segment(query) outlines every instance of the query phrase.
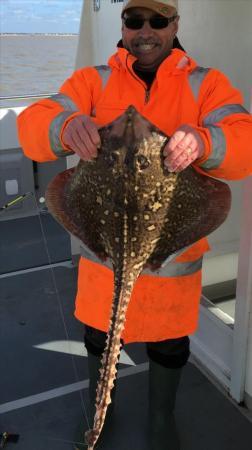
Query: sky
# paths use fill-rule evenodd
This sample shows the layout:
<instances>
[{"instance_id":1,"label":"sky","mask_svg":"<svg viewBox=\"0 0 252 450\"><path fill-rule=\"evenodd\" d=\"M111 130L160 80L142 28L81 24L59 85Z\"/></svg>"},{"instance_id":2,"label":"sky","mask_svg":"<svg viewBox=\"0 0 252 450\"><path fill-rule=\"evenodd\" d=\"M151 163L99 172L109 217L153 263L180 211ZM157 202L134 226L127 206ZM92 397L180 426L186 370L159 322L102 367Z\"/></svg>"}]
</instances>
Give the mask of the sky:
<instances>
[{"instance_id":1,"label":"sky","mask_svg":"<svg viewBox=\"0 0 252 450\"><path fill-rule=\"evenodd\" d=\"M78 33L82 4L82 0L0 0L0 33Z\"/></svg>"}]
</instances>

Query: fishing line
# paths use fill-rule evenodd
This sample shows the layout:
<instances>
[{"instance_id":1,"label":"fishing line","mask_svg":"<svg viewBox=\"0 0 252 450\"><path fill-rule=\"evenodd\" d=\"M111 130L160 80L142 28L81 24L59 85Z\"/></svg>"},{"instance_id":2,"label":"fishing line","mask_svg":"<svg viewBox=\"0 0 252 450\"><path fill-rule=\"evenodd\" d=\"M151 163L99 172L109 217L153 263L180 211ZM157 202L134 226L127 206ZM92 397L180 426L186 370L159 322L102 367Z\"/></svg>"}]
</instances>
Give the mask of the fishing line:
<instances>
[{"instance_id":1,"label":"fishing line","mask_svg":"<svg viewBox=\"0 0 252 450\"><path fill-rule=\"evenodd\" d=\"M41 230L42 238L45 248L49 265L52 280L57 299L61 317L63 322L64 329L67 340L70 341L70 339L64 315L62 302L58 288L56 280L55 271L52 265L52 260L49 249L48 243L44 229L40 213L41 213L36 197L34 195L35 204L38 215ZM82 409L89 428L90 426L89 420L86 408L84 402L83 395L81 391L79 391ZM80 381L75 361L73 356L70 352L76 382Z\"/></svg>"},{"instance_id":2,"label":"fishing line","mask_svg":"<svg viewBox=\"0 0 252 450\"><path fill-rule=\"evenodd\" d=\"M41 209L40 209L35 195L31 192L27 192L27 193L20 195L1 207L0 208L0 213L4 212L13 206L14 206L28 198L28 197L33 196L38 217L41 231L42 239L45 249L52 281L57 300L61 318L63 323L65 334L68 342L70 339L64 315L62 302L57 284L56 278L53 267L47 239L43 224L41 218ZM88 416L84 401L81 389L79 392L81 403L82 410L87 423L90 430L90 425ZM69 352L71 356L72 364L73 369L76 383L80 381L75 361L73 355ZM51 440L57 440L68 443L75 443L75 441L71 441L67 440L51 438Z\"/></svg>"}]
</instances>

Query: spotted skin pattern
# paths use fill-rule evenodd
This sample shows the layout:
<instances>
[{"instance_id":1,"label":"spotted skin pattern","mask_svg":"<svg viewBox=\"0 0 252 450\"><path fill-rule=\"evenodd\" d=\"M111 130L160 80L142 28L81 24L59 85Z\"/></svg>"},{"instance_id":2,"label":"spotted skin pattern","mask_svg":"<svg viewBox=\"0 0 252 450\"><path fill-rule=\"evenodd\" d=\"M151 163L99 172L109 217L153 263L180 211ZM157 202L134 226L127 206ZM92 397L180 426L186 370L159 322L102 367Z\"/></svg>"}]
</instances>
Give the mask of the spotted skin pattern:
<instances>
[{"instance_id":1,"label":"spotted skin pattern","mask_svg":"<svg viewBox=\"0 0 252 450\"><path fill-rule=\"evenodd\" d=\"M68 170L60 174L52 181L47 190L46 199L48 207L57 220L69 231L77 237L102 260L109 258L112 263L114 274L114 292L112 301L110 321L105 350L102 359L101 373L97 388L96 407L93 429L85 433L89 450L93 450L103 426L108 405L111 401L110 393L116 377L116 368L119 358L121 345L120 341L125 325L126 312L135 282L145 266L155 271L170 256L212 232L224 221L229 211L231 198L228 186L224 183L201 174L190 167L179 173L170 173L163 163L162 151L169 138L138 113L131 105L125 113L110 124L99 130L102 144L97 159L90 161L80 161L77 168Z\"/></svg>"}]
</instances>

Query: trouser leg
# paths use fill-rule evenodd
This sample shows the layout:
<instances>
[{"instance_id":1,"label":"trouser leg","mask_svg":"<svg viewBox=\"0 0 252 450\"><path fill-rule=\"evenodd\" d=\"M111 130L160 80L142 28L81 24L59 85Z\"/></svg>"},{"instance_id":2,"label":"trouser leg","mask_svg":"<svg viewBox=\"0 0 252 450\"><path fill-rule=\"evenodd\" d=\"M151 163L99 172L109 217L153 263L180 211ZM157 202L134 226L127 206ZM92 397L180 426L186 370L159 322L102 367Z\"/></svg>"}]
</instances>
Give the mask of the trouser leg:
<instances>
[{"instance_id":1,"label":"trouser leg","mask_svg":"<svg viewBox=\"0 0 252 450\"><path fill-rule=\"evenodd\" d=\"M100 376L101 360L106 343L106 333L91 327L85 326L84 340L87 351L89 382L89 395L88 416L89 426L92 427L95 413L95 405L97 385ZM115 385L111 392L111 398L112 402L108 407L105 422L100 436L97 442L98 445L102 438L108 440L105 433L108 433L112 425L113 417L113 412L115 401L116 386ZM85 443L85 433L88 429L84 429L83 420L81 420L76 433L74 450L78 450L87 449L87 445Z\"/></svg>"},{"instance_id":2,"label":"trouser leg","mask_svg":"<svg viewBox=\"0 0 252 450\"><path fill-rule=\"evenodd\" d=\"M95 411L95 405L97 385L100 377L101 359L105 348L106 342L106 333L102 331L96 329L89 326L85 326L85 331L84 340L88 355L89 384L90 415L91 419L93 419ZM116 383L116 379L113 388L111 392L111 402L109 406L108 406L106 418L108 418L112 413L114 409L115 401Z\"/></svg>"},{"instance_id":3,"label":"trouser leg","mask_svg":"<svg viewBox=\"0 0 252 450\"><path fill-rule=\"evenodd\" d=\"M150 365L149 370L149 417L150 439L150 446L151 450L180 450L180 444L174 414L176 400L176 396L183 366L185 365L189 357L189 337L182 338L147 344L147 351L149 358Z\"/></svg>"}]
</instances>

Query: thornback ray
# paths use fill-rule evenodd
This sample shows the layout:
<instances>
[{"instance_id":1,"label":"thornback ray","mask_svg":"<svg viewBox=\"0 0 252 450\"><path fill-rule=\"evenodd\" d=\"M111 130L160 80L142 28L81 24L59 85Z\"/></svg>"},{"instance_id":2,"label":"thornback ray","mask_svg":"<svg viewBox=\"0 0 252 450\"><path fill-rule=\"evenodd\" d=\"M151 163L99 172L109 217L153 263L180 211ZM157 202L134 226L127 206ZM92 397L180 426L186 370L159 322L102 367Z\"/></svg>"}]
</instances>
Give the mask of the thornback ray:
<instances>
[{"instance_id":1,"label":"thornback ray","mask_svg":"<svg viewBox=\"0 0 252 450\"><path fill-rule=\"evenodd\" d=\"M116 368L120 353L122 333L125 327L125 320L127 309L135 282L145 267L155 271L172 255L188 247L220 226L227 217L231 202L230 190L227 184L198 172L191 166L179 173L170 173L164 164L163 149L169 139L166 135L130 106L123 114L111 123L99 130L101 141L101 148L96 159L89 161L80 161L76 168L67 170L60 174L49 184L46 195L46 203L53 216L71 233L80 239L84 245L103 262L110 261L114 271L114 290L106 346L102 359L101 375L97 386L96 407L93 429L85 433L89 450L93 450L101 432L104 422L108 405L111 401L110 394L116 375Z\"/></svg>"}]
</instances>

